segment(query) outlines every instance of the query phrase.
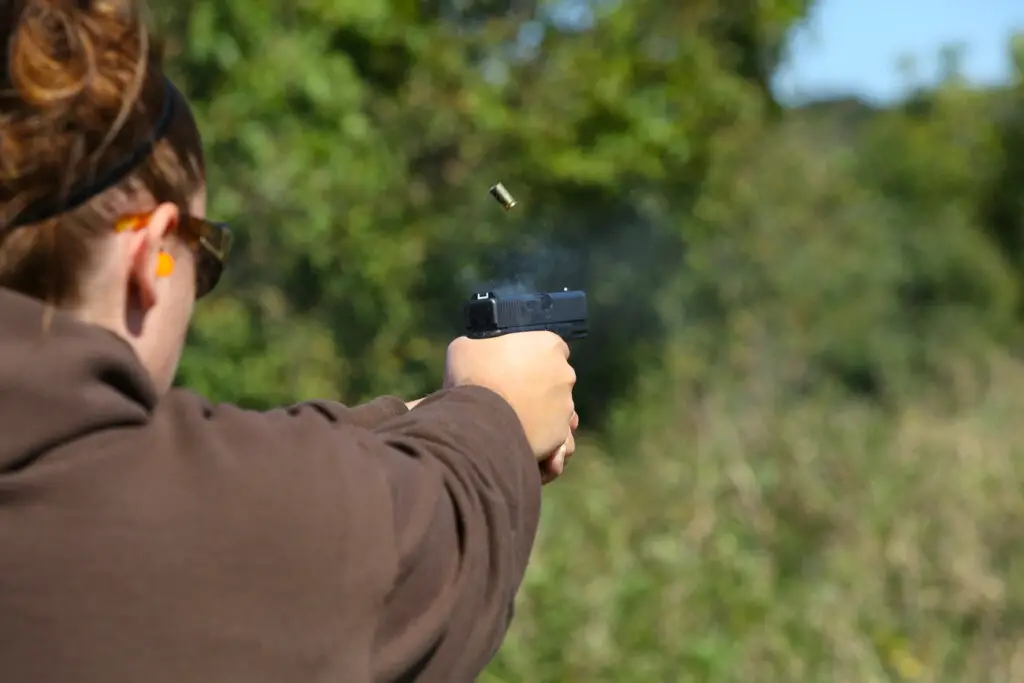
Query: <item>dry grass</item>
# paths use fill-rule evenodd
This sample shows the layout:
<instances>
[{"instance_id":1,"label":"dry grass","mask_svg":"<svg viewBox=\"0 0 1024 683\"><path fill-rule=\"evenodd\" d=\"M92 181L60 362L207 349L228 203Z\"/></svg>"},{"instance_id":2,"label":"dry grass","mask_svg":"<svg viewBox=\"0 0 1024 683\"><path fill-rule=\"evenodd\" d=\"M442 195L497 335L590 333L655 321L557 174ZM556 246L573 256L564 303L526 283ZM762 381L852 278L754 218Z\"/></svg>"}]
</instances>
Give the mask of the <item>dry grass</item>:
<instances>
[{"instance_id":1,"label":"dry grass","mask_svg":"<svg viewBox=\"0 0 1024 683\"><path fill-rule=\"evenodd\" d=\"M888 414L868 406L824 398L787 401L726 382L698 405L681 405L654 420L646 436L615 464L584 446L570 476L548 496L541 541L523 593L512 637L483 681L490 683L734 682L925 681L960 683L1024 680L1024 366L1000 359L993 364L989 385L980 387L969 375L955 387L961 408L940 410L921 399Z\"/></svg>"}]
</instances>

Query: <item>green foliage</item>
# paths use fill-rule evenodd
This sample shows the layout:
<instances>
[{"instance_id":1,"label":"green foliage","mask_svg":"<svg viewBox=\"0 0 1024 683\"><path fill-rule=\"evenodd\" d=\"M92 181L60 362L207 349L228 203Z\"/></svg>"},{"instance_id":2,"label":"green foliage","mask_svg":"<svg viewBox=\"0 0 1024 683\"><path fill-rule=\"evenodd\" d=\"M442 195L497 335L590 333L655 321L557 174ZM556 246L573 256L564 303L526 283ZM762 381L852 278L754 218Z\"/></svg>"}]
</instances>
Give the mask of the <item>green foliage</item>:
<instances>
[{"instance_id":1,"label":"green foliage","mask_svg":"<svg viewBox=\"0 0 1024 683\"><path fill-rule=\"evenodd\" d=\"M949 395L923 396L890 410L824 391L795 398L772 375L721 377L701 399L662 393L646 396L643 438L606 443L604 448L632 450L633 466L611 466L593 443L563 485L550 491L541 543L528 576L510 641L482 681L708 682L788 681L1013 681L1024 620L1024 586L1020 581L1024 550L1019 521L1024 509L1020 420L1024 375L1018 362L1000 358L984 369L998 380L977 383L969 366L958 366L957 410L938 407Z\"/></svg>"},{"instance_id":2,"label":"green foliage","mask_svg":"<svg viewBox=\"0 0 1024 683\"><path fill-rule=\"evenodd\" d=\"M684 237L673 216L684 215L708 163L709 143L721 129L758 118L764 105L761 88L733 70L736 46L715 41L713 30L729 18L708 2L676 7L639 3L603 8L587 31L543 19L495 18L462 28L434 18L409 18L405 5L308 2L287 6L228 3L183 9L165 17L182 86L194 97L210 151L213 212L236 223L242 236L239 262L224 287L247 330L251 358L238 361L262 375L262 392L246 392L246 398L263 405L293 398L290 362L269 360L305 357L291 327L309 328L314 338L333 345L335 362L314 363L316 377L353 401L381 391L420 393L436 385L444 343L457 329L460 301L477 285L516 278L550 286L590 286L595 295L595 338L582 353L582 375L591 388L582 406L595 417L631 384L641 360L656 352L661 326L647 291L658 291L677 271ZM238 397L233 388L214 381L224 351L215 323L201 320L183 378L223 397ZM485 194L490 183L501 178L522 200L523 212L504 217ZM757 6L768 27L784 25L800 12L791 2ZM637 321L633 326L613 324L622 315ZM199 314L215 320L216 303Z\"/></svg>"},{"instance_id":3,"label":"green foliage","mask_svg":"<svg viewBox=\"0 0 1024 683\"><path fill-rule=\"evenodd\" d=\"M806 0L577 3L578 17L566 20L566 2L300 0L293 3L189 0L160 8L175 76L194 100L209 151L211 214L235 225L240 247L221 291L200 306L180 380L211 396L259 407L322 395L354 402L385 392L413 398L438 386L446 343L459 332L461 301L476 288L515 283L535 288L582 287L591 295L593 335L573 350L580 373L578 399L587 435L570 475L549 492L544 528L511 639L487 674L486 683L595 681L982 681L1013 678L1024 595L1017 521L1023 512L1019 422L1024 371L1011 352L1024 331L1024 42L1015 43L1018 82L1002 90L974 91L957 78L955 50L947 56L947 83L885 110L844 99L782 110L768 91L789 30L811 10ZM486 194L500 179L522 205L506 216Z\"/></svg>"}]
</instances>

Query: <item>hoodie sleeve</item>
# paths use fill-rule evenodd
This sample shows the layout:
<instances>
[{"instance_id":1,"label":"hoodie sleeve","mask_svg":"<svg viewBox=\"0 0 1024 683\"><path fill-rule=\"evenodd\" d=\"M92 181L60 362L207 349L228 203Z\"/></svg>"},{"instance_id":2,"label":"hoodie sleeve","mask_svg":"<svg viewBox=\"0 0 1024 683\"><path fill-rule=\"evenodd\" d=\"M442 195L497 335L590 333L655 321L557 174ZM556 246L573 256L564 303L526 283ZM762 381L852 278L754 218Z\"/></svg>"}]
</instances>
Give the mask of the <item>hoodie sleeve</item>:
<instances>
[{"instance_id":1,"label":"hoodie sleeve","mask_svg":"<svg viewBox=\"0 0 1024 683\"><path fill-rule=\"evenodd\" d=\"M402 415L409 412L406 403L400 398L389 396L382 396L361 405L350 407L338 403L322 401L310 401L294 406L293 412L307 407L322 411L327 419L338 422L371 429L388 419Z\"/></svg>"},{"instance_id":2,"label":"hoodie sleeve","mask_svg":"<svg viewBox=\"0 0 1024 683\"><path fill-rule=\"evenodd\" d=\"M393 420L379 428L407 446L384 455L395 513L394 525L400 576L386 597L375 644L377 681L403 680L410 671L418 672L417 681L473 681L499 648L512 617L513 602L524 575L538 525L541 483L538 468L516 415L502 398L484 389L472 388L437 394L423 401L408 418ZM413 445L443 432L449 441L433 458L411 457ZM465 443L468 448L453 448L457 442ZM501 433L508 440L494 439Z\"/></svg>"},{"instance_id":3,"label":"hoodie sleeve","mask_svg":"<svg viewBox=\"0 0 1024 683\"><path fill-rule=\"evenodd\" d=\"M538 468L516 414L500 396L480 387L464 387L435 393L410 412L399 399L385 399L354 409L327 402L307 403L259 414L227 406L203 407L200 425L192 399L178 399L173 440L186 461L205 452L204 477L190 475L189 492L207 508L203 531L221 538L215 558L231 557L248 572L246 580L260 604L250 609L270 615L283 612L290 616L271 621L293 627L253 637L296 646L340 633L355 662L344 669L342 680L403 681L457 683L473 681L497 651L507 631L539 523L541 483ZM234 628L257 628L258 619Z\"/></svg>"}]
</instances>

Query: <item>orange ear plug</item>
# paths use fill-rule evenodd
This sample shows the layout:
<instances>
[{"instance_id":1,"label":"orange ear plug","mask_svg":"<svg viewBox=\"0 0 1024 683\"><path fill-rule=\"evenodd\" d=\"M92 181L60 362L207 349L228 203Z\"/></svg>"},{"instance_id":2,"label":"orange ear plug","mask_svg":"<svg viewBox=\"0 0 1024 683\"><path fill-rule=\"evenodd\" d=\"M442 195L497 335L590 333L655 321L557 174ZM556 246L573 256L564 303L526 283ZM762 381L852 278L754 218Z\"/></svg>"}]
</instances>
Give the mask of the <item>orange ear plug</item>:
<instances>
[{"instance_id":1,"label":"orange ear plug","mask_svg":"<svg viewBox=\"0 0 1024 683\"><path fill-rule=\"evenodd\" d=\"M172 256L165 252L161 251L158 255L156 273L157 277L169 277L174 271L175 263Z\"/></svg>"}]
</instances>

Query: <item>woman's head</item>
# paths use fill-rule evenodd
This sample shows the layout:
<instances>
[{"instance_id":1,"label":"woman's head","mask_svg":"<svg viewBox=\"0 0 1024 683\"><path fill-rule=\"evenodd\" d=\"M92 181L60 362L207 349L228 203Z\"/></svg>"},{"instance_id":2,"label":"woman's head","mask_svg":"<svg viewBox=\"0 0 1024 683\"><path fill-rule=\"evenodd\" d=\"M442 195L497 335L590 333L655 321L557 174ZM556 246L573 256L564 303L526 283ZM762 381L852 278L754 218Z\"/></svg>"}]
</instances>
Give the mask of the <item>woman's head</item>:
<instances>
[{"instance_id":1,"label":"woman's head","mask_svg":"<svg viewBox=\"0 0 1024 683\"><path fill-rule=\"evenodd\" d=\"M157 48L152 44L137 0L16 0L0 6L0 28L4 42L0 62L0 285L70 311L87 322L101 325L124 337L134 348L162 390L171 384L183 347L194 300L216 284L229 237L224 227L205 220L206 188L200 137L186 101L163 75Z\"/></svg>"}]
</instances>

